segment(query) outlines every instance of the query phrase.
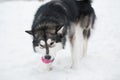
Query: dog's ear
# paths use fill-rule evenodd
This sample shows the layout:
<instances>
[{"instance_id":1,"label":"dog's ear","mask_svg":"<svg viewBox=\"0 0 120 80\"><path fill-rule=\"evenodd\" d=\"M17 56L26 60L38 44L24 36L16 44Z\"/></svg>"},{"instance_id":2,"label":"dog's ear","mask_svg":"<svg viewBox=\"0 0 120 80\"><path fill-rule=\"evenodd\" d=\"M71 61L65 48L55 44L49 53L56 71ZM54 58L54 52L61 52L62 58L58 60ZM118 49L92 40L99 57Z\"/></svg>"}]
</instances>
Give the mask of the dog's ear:
<instances>
[{"instance_id":1,"label":"dog's ear","mask_svg":"<svg viewBox=\"0 0 120 80\"><path fill-rule=\"evenodd\" d=\"M29 30L25 31L25 32L31 35L33 35L32 31L30 30Z\"/></svg>"},{"instance_id":2,"label":"dog's ear","mask_svg":"<svg viewBox=\"0 0 120 80\"><path fill-rule=\"evenodd\" d=\"M64 27L62 25L62 28L61 26L57 32L58 34L62 34L63 30Z\"/></svg>"}]
</instances>

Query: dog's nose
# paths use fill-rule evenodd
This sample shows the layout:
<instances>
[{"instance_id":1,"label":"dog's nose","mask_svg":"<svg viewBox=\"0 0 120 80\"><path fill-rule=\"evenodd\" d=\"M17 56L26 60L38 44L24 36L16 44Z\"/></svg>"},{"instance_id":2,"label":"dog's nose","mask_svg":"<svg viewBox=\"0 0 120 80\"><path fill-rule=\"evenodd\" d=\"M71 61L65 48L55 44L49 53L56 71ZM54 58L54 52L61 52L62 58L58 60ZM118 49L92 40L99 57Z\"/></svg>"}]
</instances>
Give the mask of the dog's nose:
<instances>
[{"instance_id":1,"label":"dog's nose","mask_svg":"<svg viewBox=\"0 0 120 80\"><path fill-rule=\"evenodd\" d=\"M50 60L51 58L51 56L47 55L46 54L45 59Z\"/></svg>"}]
</instances>

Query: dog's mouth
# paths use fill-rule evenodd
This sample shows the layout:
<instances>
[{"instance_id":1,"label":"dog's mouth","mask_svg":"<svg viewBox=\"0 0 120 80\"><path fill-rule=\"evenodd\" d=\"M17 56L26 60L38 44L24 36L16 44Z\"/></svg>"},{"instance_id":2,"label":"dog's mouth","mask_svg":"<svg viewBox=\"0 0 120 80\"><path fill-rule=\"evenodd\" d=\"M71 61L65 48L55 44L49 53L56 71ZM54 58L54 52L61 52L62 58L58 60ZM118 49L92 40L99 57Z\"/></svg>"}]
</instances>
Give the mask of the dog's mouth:
<instances>
[{"instance_id":1,"label":"dog's mouth","mask_svg":"<svg viewBox=\"0 0 120 80\"><path fill-rule=\"evenodd\" d=\"M53 62L55 60L53 59L46 59L43 57L41 57L42 62L46 64L49 64Z\"/></svg>"}]
</instances>

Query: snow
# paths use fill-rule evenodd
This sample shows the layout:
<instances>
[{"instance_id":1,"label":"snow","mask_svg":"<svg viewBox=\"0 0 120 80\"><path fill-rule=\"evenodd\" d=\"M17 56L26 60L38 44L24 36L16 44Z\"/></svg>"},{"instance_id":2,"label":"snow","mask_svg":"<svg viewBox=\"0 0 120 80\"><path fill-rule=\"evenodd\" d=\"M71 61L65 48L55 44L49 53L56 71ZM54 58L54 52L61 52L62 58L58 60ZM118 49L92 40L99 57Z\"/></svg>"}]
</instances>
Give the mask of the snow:
<instances>
[{"instance_id":1,"label":"snow","mask_svg":"<svg viewBox=\"0 0 120 80\"><path fill-rule=\"evenodd\" d=\"M95 29L93 31L90 40L89 38L88 55L84 58L82 59L80 65L80 69L76 70L74 70L70 69L71 60L70 57L70 53L69 44L67 44L67 48L66 49L59 52L57 57L53 65L53 70L51 71L41 72L40 69L42 62L41 64L40 58L41 54L36 54L33 52L31 40L32 42L32 37L25 33L25 30L29 30L31 26L33 18L33 16L40 5L44 3L40 2L34 1L22 1L16 2L18 1L0 3L0 55L0 80L120 80L120 47L119 43L120 39L120 20L120 10L119 12L120 4L119 6L120 1L118 0L107 0L103 1L99 0L94 0L93 6L95 9L97 16L97 20L95 25Z\"/></svg>"}]
</instances>

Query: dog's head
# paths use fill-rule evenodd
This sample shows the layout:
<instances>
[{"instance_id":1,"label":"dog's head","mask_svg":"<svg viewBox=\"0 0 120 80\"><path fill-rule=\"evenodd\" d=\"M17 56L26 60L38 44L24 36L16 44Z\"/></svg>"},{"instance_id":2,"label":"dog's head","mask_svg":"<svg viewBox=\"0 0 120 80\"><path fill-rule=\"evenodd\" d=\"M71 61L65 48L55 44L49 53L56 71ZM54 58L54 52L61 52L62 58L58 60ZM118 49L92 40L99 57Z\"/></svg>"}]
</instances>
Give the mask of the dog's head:
<instances>
[{"instance_id":1,"label":"dog's head","mask_svg":"<svg viewBox=\"0 0 120 80\"><path fill-rule=\"evenodd\" d=\"M31 28L33 29L29 31L25 31L28 33L32 35L33 37L33 47L35 52L39 52L43 54L42 59L43 62L45 63L49 63L53 61L55 57L56 53L57 52L63 48L64 47L65 37L63 33L64 25L57 24L52 22L53 23L46 22L48 23L43 23L36 26L37 27Z\"/></svg>"},{"instance_id":2,"label":"dog's head","mask_svg":"<svg viewBox=\"0 0 120 80\"><path fill-rule=\"evenodd\" d=\"M33 45L34 51L39 52L39 51L44 54L42 58L42 61L46 63L51 62L54 60L56 54L55 53L62 49L63 47L64 49L65 41L65 36L67 32L66 29L67 31L66 27L67 29L68 22L66 18L66 12L63 6L59 5L62 3L58 4L55 4L57 3L53 1L54 2L51 2L40 7L37 12L35 16L34 21L32 26L32 30L28 31L25 31L28 33L32 35L33 37Z\"/></svg>"}]
</instances>

